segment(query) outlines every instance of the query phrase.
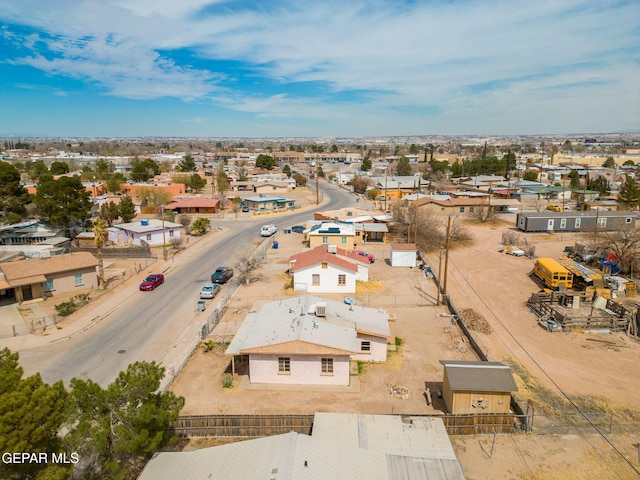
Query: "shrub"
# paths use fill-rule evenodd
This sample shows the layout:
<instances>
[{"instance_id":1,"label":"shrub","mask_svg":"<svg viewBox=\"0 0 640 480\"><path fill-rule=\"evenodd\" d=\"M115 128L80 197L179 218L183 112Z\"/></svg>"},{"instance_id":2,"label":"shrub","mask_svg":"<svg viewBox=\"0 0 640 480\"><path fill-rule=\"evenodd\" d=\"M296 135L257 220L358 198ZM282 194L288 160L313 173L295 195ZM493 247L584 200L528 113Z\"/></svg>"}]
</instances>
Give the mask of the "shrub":
<instances>
[{"instance_id":1,"label":"shrub","mask_svg":"<svg viewBox=\"0 0 640 480\"><path fill-rule=\"evenodd\" d=\"M60 304L55 305L55 308L57 312L60 316L67 316L76 311L78 307L72 300L69 301L60 303Z\"/></svg>"},{"instance_id":2,"label":"shrub","mask_svg":"<svg viewBox=\"0 0 640 480\"><path fill-rule=\"evenodd\" d=\"M233 379L232 375L228 374L224 374L222 378L222 387L225 388L232 388L233 386Z\"/></svg>"}]
</instances>

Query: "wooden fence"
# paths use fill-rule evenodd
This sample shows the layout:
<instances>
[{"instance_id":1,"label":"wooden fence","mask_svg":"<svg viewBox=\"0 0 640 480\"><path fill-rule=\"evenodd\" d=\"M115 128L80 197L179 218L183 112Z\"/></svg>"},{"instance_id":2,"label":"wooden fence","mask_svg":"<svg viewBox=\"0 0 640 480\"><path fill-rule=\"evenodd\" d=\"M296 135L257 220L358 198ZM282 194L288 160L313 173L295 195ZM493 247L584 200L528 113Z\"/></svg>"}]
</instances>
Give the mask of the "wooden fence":
<instances>
[{"instance_id":1,"label":"wooden fence","mask_svg":"<svg viewBox=\"0 0 640 480\"><path fill-rule=\"evenodd\" d=\"M304 434L311 434L314 415L261 415L222 414L218 415L182 416L173 424L172 428L179 437L245 437L254 438L281 434L293 431ZM487 433L511 433L515 431L529 431L530 422L528 416L511 414L488 414L484 415L432 415L442 419L449 435L469 435ZM415 415L397 414L402 417L426 417L431 415L419 414Z\"/></svg>"},{"instance_id":2,"label":"wooden fence","mask_svg":"<svg viewBox=\"0 0 640 480\"><path fill-rule=\"evenodd\" d=\"M261 437L282 434L292 431L310 435L312 426L314 415L254 415L232 414L216 415L182 416L171 426L179 437Z\"/></svg>"}]
</instances>

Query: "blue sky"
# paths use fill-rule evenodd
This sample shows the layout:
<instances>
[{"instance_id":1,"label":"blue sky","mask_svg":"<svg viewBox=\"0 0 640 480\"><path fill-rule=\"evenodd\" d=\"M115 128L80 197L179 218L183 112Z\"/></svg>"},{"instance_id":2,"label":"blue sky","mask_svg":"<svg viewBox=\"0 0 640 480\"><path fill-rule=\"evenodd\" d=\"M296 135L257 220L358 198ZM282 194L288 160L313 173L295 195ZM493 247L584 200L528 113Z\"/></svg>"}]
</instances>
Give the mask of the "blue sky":
<instances>
[{"instance_id":1,"label":"blue sky","mask_svg":"<svg viewBox=\"0 0 640 480\"><path fill-rule=\"evenodd\" d=\"M0 0L0 134L62 136L337 137L395 135L467 135L594 133L640 130L640 1L490 1L426 1L240 0Z\"/></svg>"}]
</instances>

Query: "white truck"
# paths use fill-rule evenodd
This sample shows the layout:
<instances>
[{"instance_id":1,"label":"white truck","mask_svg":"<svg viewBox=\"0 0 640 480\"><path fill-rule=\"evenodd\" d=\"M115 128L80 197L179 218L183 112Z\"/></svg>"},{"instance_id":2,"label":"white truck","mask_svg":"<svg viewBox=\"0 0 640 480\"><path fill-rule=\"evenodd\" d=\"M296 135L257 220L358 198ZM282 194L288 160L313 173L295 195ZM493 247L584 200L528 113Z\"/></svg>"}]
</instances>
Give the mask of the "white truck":
<instances>
[{"instance_id":1,"label":"white truck","mask_svg":"<svg viewBox=\"0 0 640 480\"><path fill-rule=\"evenodd\" d=\"M277 226L273 224L268 224L270 225L265 225L261 227L261 236L263 237L267 237L271 236L277 232Z\"/></svg>"}]
</instances>

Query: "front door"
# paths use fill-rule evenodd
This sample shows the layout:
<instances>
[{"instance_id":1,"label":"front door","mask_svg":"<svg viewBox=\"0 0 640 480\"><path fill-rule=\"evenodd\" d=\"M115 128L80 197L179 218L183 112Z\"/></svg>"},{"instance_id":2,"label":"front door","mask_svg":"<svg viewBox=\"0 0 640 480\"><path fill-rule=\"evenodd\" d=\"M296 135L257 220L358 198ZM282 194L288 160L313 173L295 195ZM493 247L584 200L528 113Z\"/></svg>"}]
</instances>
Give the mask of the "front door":
<instances>
[{"instance_id":1,"label":"front door","mask_svg":"<svg viewBox=\"0 0 640 480\"><path fill-rule=\"evenodd\" d=\"M30 300L34 299L33 298L32 288L31 285L24 285L26 286L22 286L22 297L24 301Z\"/></svg>"},{"instance_id":2,"label":"front door","mask_svg":"<svg viewBox=\"0 0 640 480\"><path fill-rule=\"evenodd\" d=\"M554 230L554 219L548 219L547 230L552 231L550 230Z\"/></svg>"}]
</instances>

